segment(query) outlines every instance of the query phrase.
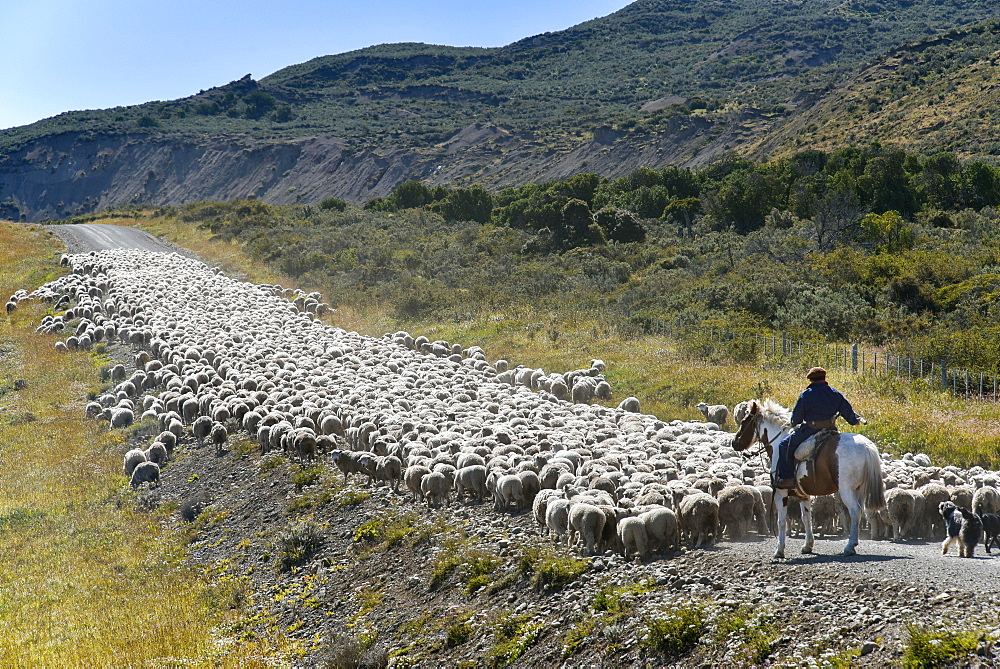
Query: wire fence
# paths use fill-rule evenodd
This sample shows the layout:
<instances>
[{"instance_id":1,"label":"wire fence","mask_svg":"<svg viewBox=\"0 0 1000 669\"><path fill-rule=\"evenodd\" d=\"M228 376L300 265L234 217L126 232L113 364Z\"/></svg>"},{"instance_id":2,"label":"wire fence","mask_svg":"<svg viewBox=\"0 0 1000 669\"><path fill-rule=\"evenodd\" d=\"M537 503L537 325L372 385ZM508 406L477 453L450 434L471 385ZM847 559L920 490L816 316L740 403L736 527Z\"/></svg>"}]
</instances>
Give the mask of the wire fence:
<instances>
[{"instance_id":1,"label":"wire fence","mask_svg":"<svg viewBox=\"0 0 1000 669\"><path fill-rule=\"evenodd\" d=\"M857 344L843 345L808 342L791 339L784 332L779 335L765 335L756 333L736 332L722 328L706 328L662 322L655 329L661 333L686 338L698 337L725 344L729 353L743 360L770 360L778 363L820 366L830 369L842 369L857 374L885 375L912 381L921 381L930 386L961 396L995 402L1000 401L1000 375L950 368L946 360L932 361L895 354L888 351L863 347Z\"/></svg>"}]
</instances>

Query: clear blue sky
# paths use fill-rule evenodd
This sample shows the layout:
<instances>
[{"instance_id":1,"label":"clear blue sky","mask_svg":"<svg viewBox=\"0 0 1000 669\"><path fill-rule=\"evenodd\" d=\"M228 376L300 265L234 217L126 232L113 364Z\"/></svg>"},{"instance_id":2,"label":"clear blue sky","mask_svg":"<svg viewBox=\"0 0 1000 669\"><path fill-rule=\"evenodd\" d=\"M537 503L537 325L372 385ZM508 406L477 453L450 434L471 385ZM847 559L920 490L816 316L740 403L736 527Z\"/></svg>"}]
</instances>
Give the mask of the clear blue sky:
<instances>
[{"instance_id":1,"label":"clear blue sky","mask_svg":"<svg viewBox=\"0 0 1000 669\"><path fill-rule=\"evenodd\" d=\"M501 46L532 35L559 30L615 11L630 3L624 0L451 0L431 2L405 2L397 0L199 0L0 0L0 129L23 125L66 111L103 108L184 97L239 78L250 72L256 80L284 67L319 56L345 52L379 43L418 42L456 46Z\"/></svg>"}]
</instances>

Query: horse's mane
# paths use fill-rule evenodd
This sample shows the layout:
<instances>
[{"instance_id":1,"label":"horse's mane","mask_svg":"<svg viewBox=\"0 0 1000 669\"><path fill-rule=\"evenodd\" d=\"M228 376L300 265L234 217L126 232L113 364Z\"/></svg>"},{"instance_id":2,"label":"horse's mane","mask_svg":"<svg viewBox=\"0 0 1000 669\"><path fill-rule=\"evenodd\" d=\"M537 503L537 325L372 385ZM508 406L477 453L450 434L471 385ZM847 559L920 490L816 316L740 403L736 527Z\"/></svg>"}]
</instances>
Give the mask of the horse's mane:
<instances>
[{"instance_id":1,"label":"horse's mane","mask_svg":"<svg viewBox=\"0 0 1000 669\"><path fill-rule=\"evenodd\" d=\"M790 424L791 420L791 411L778 403L769 397L757 401L760 410L765 419L772 419L784 424Z\"/></svg>"}]
</instances>

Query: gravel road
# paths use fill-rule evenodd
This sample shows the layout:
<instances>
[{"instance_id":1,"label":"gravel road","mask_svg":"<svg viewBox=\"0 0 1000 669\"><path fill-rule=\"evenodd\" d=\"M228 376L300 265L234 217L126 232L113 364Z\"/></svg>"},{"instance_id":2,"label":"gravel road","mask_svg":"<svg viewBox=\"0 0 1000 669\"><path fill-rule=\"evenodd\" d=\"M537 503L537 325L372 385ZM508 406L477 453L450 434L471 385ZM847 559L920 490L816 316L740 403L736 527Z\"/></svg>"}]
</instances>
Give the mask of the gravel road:
<instances>
[{"instance_id":1,"label":"gravel road","mask_svg":"<svg viewBox=\"0 0 1000 669\"><path fill-rule=\"evenodd\" d=\"M106 224L69 224L50 226L51 231L61 238L65 244L69 253L84 253L112 249L137 249L155 252L185 252L177 247L142 230L135 228Z\"/></svg>"}]
</instances>

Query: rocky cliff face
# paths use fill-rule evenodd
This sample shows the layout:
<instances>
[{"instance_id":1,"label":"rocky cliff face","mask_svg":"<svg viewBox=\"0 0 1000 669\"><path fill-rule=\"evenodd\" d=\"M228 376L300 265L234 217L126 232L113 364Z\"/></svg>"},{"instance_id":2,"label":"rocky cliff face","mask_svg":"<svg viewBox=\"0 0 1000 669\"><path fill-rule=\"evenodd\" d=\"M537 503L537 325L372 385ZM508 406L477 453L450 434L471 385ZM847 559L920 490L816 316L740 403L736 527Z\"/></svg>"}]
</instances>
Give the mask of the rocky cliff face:
<instances>
[{"instance_id":1,"label":"rocky cliff face","mask_svg":"<svg viewBox=\"0 0 1000 669\"><path fill-rule=\"evenodd\" d=\"M353 150L335 138L315 137L278 141L243 138L182 138L151 135L96 136L92 133L65 133L39 139L0 159L0 217L16 220L45 221L127 204L169 205L206 200L256 198L274 204L310 204L333 195L355 203L386 194L405 179L421 179L430 184L481 183L494 188L534 181L563 178L585 171L611 177L624 175L641 166L657 167L669 164L700 164L719 151L724 134L711 141L708 123L693 122L653 135L604 130L562 143L547 143L529 133L516 133L492 124L472 124L438 145L424 148L365 147Z\"/></svg>"}]
</instances>

